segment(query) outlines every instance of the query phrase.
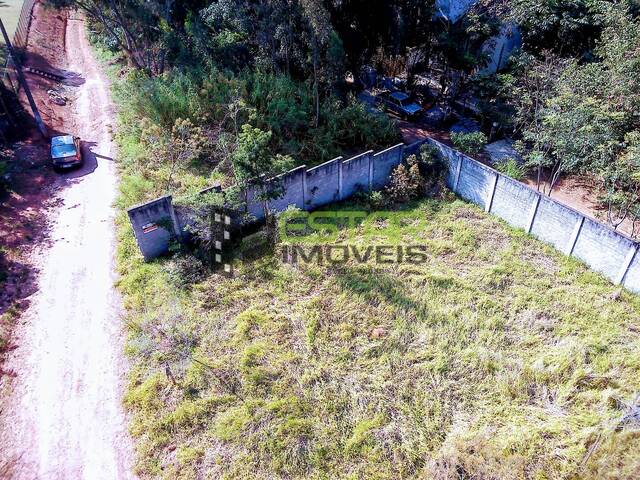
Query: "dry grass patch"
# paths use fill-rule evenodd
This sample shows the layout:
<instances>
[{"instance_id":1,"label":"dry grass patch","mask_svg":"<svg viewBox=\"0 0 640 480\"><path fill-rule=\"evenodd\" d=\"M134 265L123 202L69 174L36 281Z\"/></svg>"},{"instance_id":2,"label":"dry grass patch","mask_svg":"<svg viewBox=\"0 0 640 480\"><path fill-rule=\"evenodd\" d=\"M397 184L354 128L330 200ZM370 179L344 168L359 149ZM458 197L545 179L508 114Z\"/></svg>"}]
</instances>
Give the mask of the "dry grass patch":
<instances>
[{"instance_id":1,"label":"dry grass patch","mask_svg":"<svg viewBox=\"0 0 640 480\"><path fill-rule=\"evenodd\" d=\"M142 264L126 232L121 245L122 289L127 299L132 327L128 349L134 363L127 399L138 447L138 471L143 478L354 478L525 479L636 478L639 468L640 429L635 421L624 422L640 389L640 299L626 291L617 296L617 288L581 265L465 203L424 201L406 208L424 221L419 230L394 232L410 244L423 243L429 247L429 261L420 265L284 265L277 254L237 262L235 279L213 275L194 285L177 289L171 282L171 259ZM369 239L362 233L347 241L365 245Z\"/></svg>"}]
</instances>

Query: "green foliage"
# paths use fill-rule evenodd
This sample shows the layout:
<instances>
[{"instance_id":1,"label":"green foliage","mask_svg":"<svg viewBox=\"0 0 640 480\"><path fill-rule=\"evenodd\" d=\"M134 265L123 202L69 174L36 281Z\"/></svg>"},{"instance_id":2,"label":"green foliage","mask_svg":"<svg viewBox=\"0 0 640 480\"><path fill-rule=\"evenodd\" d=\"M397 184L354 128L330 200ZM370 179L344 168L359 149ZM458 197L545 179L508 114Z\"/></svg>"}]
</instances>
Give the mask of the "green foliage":
<instances>
[{"instance_id":1,"label":"green foliage","mask_svg":"<svg viewBox=\"0 0 640 480\"><path fill-rule=\"evenodd\" d=\"M242 433L251 421L252 417L248 408L244 406L238 406L240 407L231 408L218 417L214 426L214 435L224 441L228 441L237 440L241 437Z\"/></svg>"},{"instance_id":2,"label":"green foliage","mask_svg":"<svg viewBox=\"0 0 640 480\"><path fill-rule=\"evenodd\" d=\"M496 170L508 176L517 180L521 180L525 177L526 173L526 168L520 163L515 159L511 157L500 161L496 163L495 166Z\"/></svg>"},{"instance_id":3,"label":"green foliage","mask_svg":"<svg viewBox=\"0 0 640 480\"><path fill-rule=\"evenodd\" d=\"M269 319L268 315L261 311L252 309L240 313L236 318L236 334L241 338L250 338L251 332L261 326L263 326L268 323Z\"/></svg>"},{"instance_id":4,"label":"green foliage","mask_svg":"<svg viewBox=\"0 0 640 480\"><path fill-rule=\"evenodd\" d=\"M3 160L0 156L0 193L1 193L9 188L9 183L7 175L9 169L7 161Z\"/></svg>"},{"instance_id":5,"label":"green foliage","mask_svg":"<svg viewBox=\"0 0 640 480\"><path fill-rule=\"evenodd\" d=\"M596 2L591 5L579 4L598 13L598 30L602 34L594 43L595 62L581 62L565 60L546 52L538 59L528 54L519 58L517 86L514 95L518 113L517 123L522 131L522 145L529 165L537 167L539 172L544 168L550 172L549 191L562 175L573 173L586 173L600 179L604 189L608 191L606 204L627 189L620 182L607 180L618 176L615 169L624 165L619 159L624 153L624 139L640 128L637 113L640 102L640 89L636 73L640 40L640 23L626 2L615 4Z\"/></svg>"},{"instance_id":6,"label":"green foliage","mask_svg":"<svg viewBox=\"0 0 640 480\"><path fill-rule=\"evenodd\" d=\"M245 123L242 127L238 137L238 146L233 156L234 171L238 182L246 182L250 180L257 180L262 175L270 177L286 171L293 167L293 159L287 156L279 155L272 156L269 147L272 136L272 131L264 131Z\"/></svg>"},{"instance_id":7,"label":"green foliage","mask_svg":"<svg viewBox=\"0 0 640 480\"><path fill-rule=\"evenodd\" d=\"M455 132L451 134L451 140L455 147L465 153L472 155L476 155L482 152L488 141L486 135L481 132L473 132L469 133L459 132Z\"/></svg>"},{"instance_id":8,"label":"green foliage","mask_svg":"<svg viewBox=\"0 0 640 480\"><path fill-rule=\"evenodd\" d=\"M345 445L345 450L348 455L358 455L366 453L366 448L369 448L376 443L373 440L373 431L383 426L384 422L384 419L382 415L378 414L372 418L362 420L354 427L352 435L347 441Z\"/></svg>"},{"instance_id":9,"label":"green foliage","mask_svg":"<svg viewBox=\"0 0 640 480\"><path fill-rule=\"evenodd\" d=\"M547 49L552 49L567 55L580 55L592 48L602 29L603 7L608 2L602 2L590 0L557 1L517 0L510 5L509 19L519 24L522 28L528 48L540 51Z\"/></svg>"}]
</instances>

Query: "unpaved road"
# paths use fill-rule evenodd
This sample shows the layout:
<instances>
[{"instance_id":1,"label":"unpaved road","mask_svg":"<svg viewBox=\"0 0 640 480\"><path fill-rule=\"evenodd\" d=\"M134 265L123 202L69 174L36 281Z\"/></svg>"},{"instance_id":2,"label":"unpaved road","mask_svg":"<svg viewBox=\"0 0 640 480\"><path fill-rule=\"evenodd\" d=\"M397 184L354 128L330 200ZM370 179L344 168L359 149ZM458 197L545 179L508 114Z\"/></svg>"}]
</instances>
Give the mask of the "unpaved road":
<instances>
[{"instance_id":1,"label":"unpaved road","mask_svg":"<svg viewBox=\"0 0 640 480\"><path fill-rule=\"evenodd\" d=\"M38 287L14 337L17 346L6 365L18 375L14 378L3 377L0 393L0 461L14 460L16 464L9 476L16 479L131 479L131 443L126 433L126 424L121 402L122 376L125 367L121 352L123 341L118 294L115 290L114 252L115 246L113 201L116 195L116 174L112 141L113 108L107 84L93 56L86 38L83 21L72 14L66 25L66 68L81 74L84 83L75 90L75 97L62 122L62 127L81 136L84 141L85 165L82 169L63 175L64 188L60 189L60 205L52 213L49 245L38 252L37 265L39 269ZM57 15L40 9L36 11L43 15Z\"/></svg>"}]
</instances>

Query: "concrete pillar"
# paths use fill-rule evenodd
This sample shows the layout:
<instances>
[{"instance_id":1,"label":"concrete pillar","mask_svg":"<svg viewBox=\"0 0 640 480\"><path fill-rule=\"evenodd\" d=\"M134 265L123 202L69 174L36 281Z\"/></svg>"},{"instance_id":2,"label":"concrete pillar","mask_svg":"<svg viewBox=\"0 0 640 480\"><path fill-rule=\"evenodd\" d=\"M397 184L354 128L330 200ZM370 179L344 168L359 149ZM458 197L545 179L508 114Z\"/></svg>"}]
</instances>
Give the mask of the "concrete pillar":
<instances>
[{"instance_id":1,"label":"concrete pillar","mask_svg":"<svg viewBox=\"0 0 640 480\"><path fill-rule=\"evenodd\" d=\"M567 249L565 253L570 256L571 256L575 247L578 238L585 220L585 217L581 216L580 220L576 224L572 233Z\"/></svg>"},{"instance_id":2,"label":"concrete pillar","mask_svg":"<svg viewBox=\"0 0 640 480\"><path fill-rule=\"evenodd\" d=\"M299 167L303 169L302 178L302 205L303 205L302 209L306 211L306 203L307 181L307 169L306 165L302 165L304 166Z\"/></svg>"},{"instance_id":3,"label":"concrete pillar","mask_svg":"<svg viewBox=\"0 0 640 480\"><path fill-rule=\"evenodd\" d=\"M341 200L343 199L343 159L340 159L338 163L338 194L338 199Z\"/></svg>"},{"instance_id":4,"label":"concrete pillar","mask_svg":"<svg viewBox=\"0 0 640 480\"><path fill-rule=\"evenodd\" d=\"M495 177L492 183L492 186L490 190L488 198L486 202L485 208L485 212L491 212L491 208L492 206L499 177L499 173L495 173Z\"/></svg>"},{"instance_id":5,"label":"concrete pillar","mask_svg":"<svg viewBox=\"0 0 640 480\"><path fill-rule=\"evenodd\" d=\"M452 191L457 192L457 189L461 173L462 163L464 158L461 154L456 154L457 160L458 158L458 163L456 169L456 175L454 181L453 187Z\"/></svg>"},{"instance_id":6,"label":"concrete pillar","mask_svg":"<svg viewBox=\"0 0 640 480\"><path fill-rule=\"evenodd\" d=\"M620 285L624 283L626 276L636 256L640 250L640 246L634 244L628 253L615 281L616 284Z\"/></svg>"},{"instance_id":7,"label":"concrete pillar","mask_svg":"<svg viewBox=\"0 0 640 480\"><path fill-rule=\"evenodd\" d=\"M541 199L541 194L538 193L534 202L534 203L531 208L529 216L528 225L526 231L527 233L531 233L533 225L537 212Z\"/></svg>"}]
</instances>

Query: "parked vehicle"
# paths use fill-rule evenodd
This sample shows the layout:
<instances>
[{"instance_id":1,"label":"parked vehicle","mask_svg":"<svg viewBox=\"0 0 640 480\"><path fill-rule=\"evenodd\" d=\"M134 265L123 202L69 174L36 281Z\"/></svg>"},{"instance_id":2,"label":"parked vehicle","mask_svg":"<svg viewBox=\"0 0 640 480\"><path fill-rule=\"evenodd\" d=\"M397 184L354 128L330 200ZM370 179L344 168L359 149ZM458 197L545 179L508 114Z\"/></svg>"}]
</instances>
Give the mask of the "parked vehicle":
<instances>
[{"instance_id":1,"label":"parked vehicle","mask_svg":"<svg viewBox=\"0 0 640 480\"><path fill-rule=\"evenodd\" d=\"M51 159L55 170L62 170L82 165L83 161L80 142L80 138L69 135L60 135L51 138Z\"/></svg>"},{"instance_id":2,"label":"parked vehicle","mask_svg":"<svg viewBox=\"0 0 640 480\"><path fill-rule=\"evenodd\" d=\"M377 106L384 108L385 110L396 114L405 119L417 119L423 112L422 107L412 100L410 96L404 92L398 91L391 92L389 91L385 91L378 94L375 101Z\"/></svg>"}]
</instances>

